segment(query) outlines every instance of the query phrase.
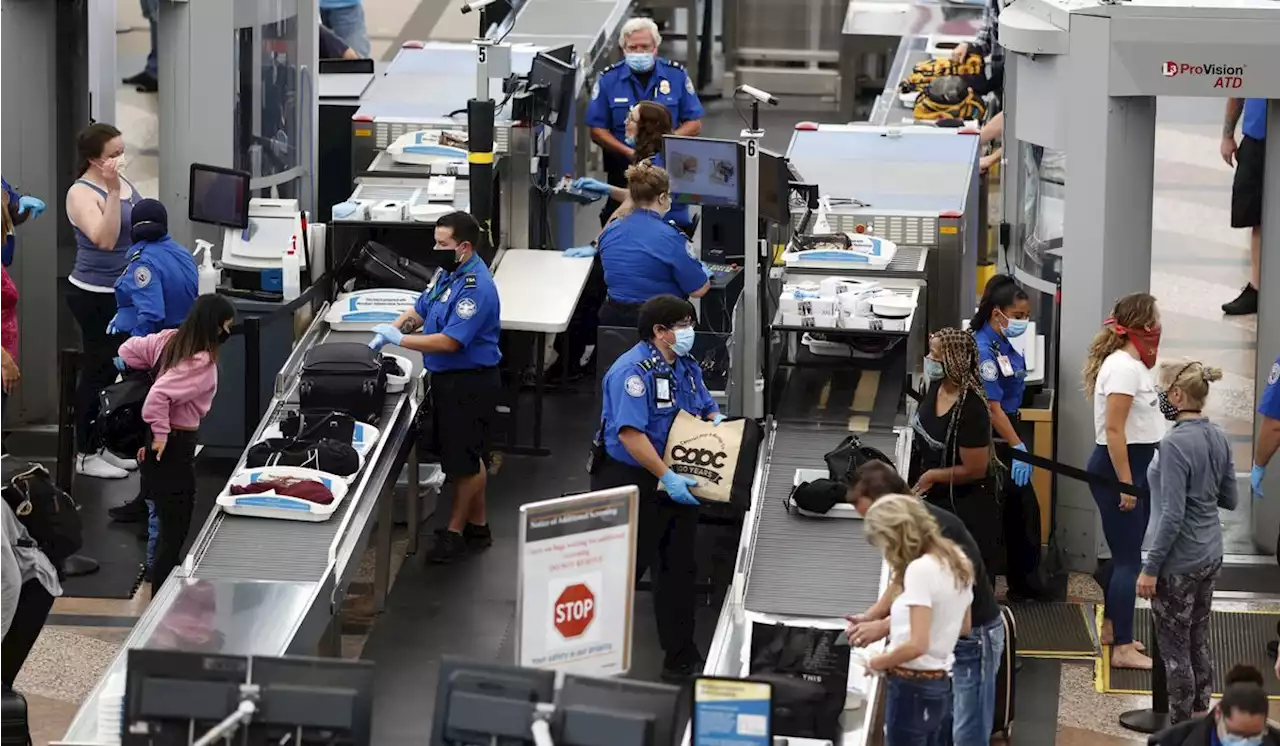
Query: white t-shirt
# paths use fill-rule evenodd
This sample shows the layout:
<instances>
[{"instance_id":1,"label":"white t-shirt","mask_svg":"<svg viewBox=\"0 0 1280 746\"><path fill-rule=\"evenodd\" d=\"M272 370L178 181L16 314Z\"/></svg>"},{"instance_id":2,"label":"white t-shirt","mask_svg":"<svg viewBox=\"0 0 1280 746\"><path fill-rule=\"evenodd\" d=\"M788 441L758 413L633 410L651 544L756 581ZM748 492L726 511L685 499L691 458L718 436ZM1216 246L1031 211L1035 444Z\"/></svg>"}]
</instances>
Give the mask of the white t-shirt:
<instances>
[{"instance_id":1,"label":"white t-shirt","mask_svg":"<svg viewBox=\"0 0 1280 746\"><path fill-rule=\"evenodd\" d=\"M1097 445L1106 445L1106 407L1107 397L1112 394L1121 394L1133 397L1125 428L1126 441L1130 444L1156 444L1166 435L1167 423L1160 411L1152 372L1141 362L1123 350L1119 350L1108 356L1102 363L1097 377L1093 399L1096 441Z\"/></svg>"},{"instance_id":2,"label":"white t-shirt","mask_svg":"<svg viewBox=\"0 0 1280 746\"><path fill-rule=\"evenodd\" d=\"M960 587L948 567L933 555L926 554L908 564L903 580L903 591L891 605L889 650L909 641L911 636L910 607L919 606L932 608L928 650L925 654L904 664L904 668L933 671L940 670L950 671L954 661L953 651L961 632L965 615L973 601L972 585Z\"/></svg>"}]
</instances>

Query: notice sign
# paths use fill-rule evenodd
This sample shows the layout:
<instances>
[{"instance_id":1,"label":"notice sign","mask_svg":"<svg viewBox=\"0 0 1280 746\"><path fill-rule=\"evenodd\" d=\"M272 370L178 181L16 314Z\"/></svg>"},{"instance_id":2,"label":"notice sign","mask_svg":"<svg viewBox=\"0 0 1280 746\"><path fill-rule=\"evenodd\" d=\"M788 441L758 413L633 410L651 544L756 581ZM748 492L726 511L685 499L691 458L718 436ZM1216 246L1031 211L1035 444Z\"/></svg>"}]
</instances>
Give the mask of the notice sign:
<instances>
[{"instance_id":1,"label":"notice sign","mask_svg":"<svg viewBox=\"0 0 1280 746\"><path fill-rule=\"evenodd\" d=\"M632 486L523 505L521 511L517 655L518 665L596 676L620 675L629 671L633 600L638 491Z\"/></svg>"},{"instance_id":2,"label":"notice sign","mask_svg":"<svg viewBox=\"0 0 1280 746\"><path fill-rule=\"evenodd\" d=\"M693 737L691 746L772 746L772 687L766 683L732 679L712 678L698 678L694 687Z\"/></svg>"}]
</instances>

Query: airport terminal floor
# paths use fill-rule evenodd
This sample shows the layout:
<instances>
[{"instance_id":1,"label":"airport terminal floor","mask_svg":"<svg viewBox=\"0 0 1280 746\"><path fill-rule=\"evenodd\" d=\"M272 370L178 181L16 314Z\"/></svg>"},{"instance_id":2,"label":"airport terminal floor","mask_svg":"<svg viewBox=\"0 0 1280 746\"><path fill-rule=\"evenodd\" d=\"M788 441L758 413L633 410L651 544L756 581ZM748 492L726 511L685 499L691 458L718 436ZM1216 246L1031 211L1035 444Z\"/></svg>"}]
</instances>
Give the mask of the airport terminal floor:
<instances>
[{"instance_id":1,"label":"airport terminal floor","mask_svg":"<svg viewBox=\"0 0 1280 746\"><path fill-rule=\"evenodd\" d=\"M493 548L465 562L441 566L424 563L421 553L405 558L406 528L397 525L393 539L392 583L384 612L373 611L373 549L369 549L344 606L341 654L376 662L374 742L382 746L420 745L429 725L440 656L452 653L490 662L512 662L516 599L516 555L520 504L588 489L582 466L595 423L581 414L598 406L589 384L548 394L545 428L550 458L507 455L491 470L488 489ZM1151 289L1162 307L1165 353L1196 358L1225 370L1224 380L1214 386L1208 414L1227 431L1239 470L1251 462L1257 317L1223 317L1219 306L1235 296L1248 277L1248 237L1229 227L1232 174L1218 155L1221 108L1214 100L1161 99L1157 127ZM28 700L33 741L41 745L61 738L80 703L103 673L149 600L145 584L128 599L94 591L94 583L120 583L135 570L141 546L131 526L102 528L106 509L134 497L137 477L117 481L88 480L78 495L89 528L86 551L104 562L99 575L69 580L15 686ZM1016 729L1008 743L1123 746L1146 743L1117 725L1119 713L1150 705L1150 695L1098 692L1094 658L1074 660L1026 658L1020 671ZM472 25L455 22L457 0L363 0L375 59L390 59L403 40L469 40ZM122 85L117 92L117 122L133 155L129 175L143 194L156 193L159 176L155 97ZM648 593L640 592L637 601L632 677L657 680L661 658ZM118 67L125 74L143 62L149 37L133 0L119 0ZM800 120L839 121L835 112L790 111L784 106L762 112L766 148L784 152L794 124ZM743 125L738 113L722 101L709 103L702 136L735 138ZM227 478L231 465L201 465L201 489L194 524L198 529L211 506L209 494ZM1227 553L1253 552L1247 515L1223 524ZM699 598L697 629L698 644L707 647L723 599ZM1068 591L1070 602L1100 603L1101 590L1089 575L1072 574ZM1275 602L1222 599L1213 608L1280 612L1280 596ZM575 239L587 243L597 230L596 207L580 208ZM717 546L736 547L737 533L722 536L706 527L702 548L709 557ZM448 511L447 492L422 530L424 539L444 524ZM9 443L9 451L23 456L21 443ZM1280 703L1272 702L1272 719L1280 719Z\"/></svg>"}]
</instances>

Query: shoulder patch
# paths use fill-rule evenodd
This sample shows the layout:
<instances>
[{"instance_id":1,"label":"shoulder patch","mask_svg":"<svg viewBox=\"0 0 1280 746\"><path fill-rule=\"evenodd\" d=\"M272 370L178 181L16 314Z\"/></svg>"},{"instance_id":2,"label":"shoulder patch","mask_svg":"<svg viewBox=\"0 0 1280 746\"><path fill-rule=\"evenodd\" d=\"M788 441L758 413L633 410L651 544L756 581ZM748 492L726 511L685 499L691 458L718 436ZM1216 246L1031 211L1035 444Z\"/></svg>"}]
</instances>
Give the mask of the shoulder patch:
<instances>
[{"instance_id":1,"label":"shoulder patch","mask_svg":"<svg viewBox=\"0 0 1280 746\"><path fill-rule=\"evenodd\" d=\"M696 95L696 91L692 78L686 75L685 86L686 92L691 95Z\"/></svg>"},{"instance_id":2,"label":"shoulder patch","mask_svg":"<svg viewBox=\"0 0 1280 746\"><path fill-rule=\"evenodd\" d=\"M689 258L692 259L697 260L696 253L692 243L686 242L686 252Z\"/></svg>"},{"instance_id":3,"label":"shoulder patch","mask_svg":"<svg viewBox=\"0 0 1280 746\"><path fill-rule=\"evenodd\" d=\"M151 270L145 266L139 266L134 269L133 276L134 282L138 288L144 288L149 285L152 278Z\"/></svg>"},{"instance_id":4,"label":"shoulder patch","mask_svg":"<svg viewBox=\"0 0 1280 746\"><path fill-rule=\"evenodd\" d=\"M469 274L464 277L464 288L472 289L476 288L478 283L477 278L475 274Z\"/></svg>"},{"instance_id":5,"label":"shoulder patch","mask_svg":"<svg viewBox=\"0 0 1280 746\"><path fill-rule=\"evenodd\" d=\"M593 84L591 91L591 99L594 100L598 99L600 94L600 81L598 76Z\"/></svg>"},{"instance_id":6,"label":"shoulder patch","mask_svg":"<svg viewBox=\"0 0 1280 746\"><path fill-rule=\"evenodd\" d=\"M478 308L476 302L469 298L464 298L457 303L456 310L458 317L464 320L472 318L475 314Z\"/></svg>"},{"instance_id":7,"label":"shoulder patch","mask_svg":"<svg viewBox=\"0 0 1280 746\"><path fill-rule=\"evenodd\" d=\"M1268 384L1273 385L1280 381L1280 361L1277 361L1271 368L1268 378Z\"/></svg>"},{"instance_id":8,"label":"shoulder patch","mask_svg":"<svg viewBox=\"0 0 1280 746\"><path fill-rule=\"evenodd\" d=\"M994 360L985 360L980 364L979 369L980 375L983 380L989 382L994 382L998 380L999 374L998 368Z\"/></svg>"},{"instance_id":9,"label":"shoulder patch","mask_svg":"<svg viewBox=\"0 0 1280 746\"><path fill-rule=\"evenodd\" d=\"M626 393L633 398L638 398L644 396L646 392L646 387L643 379L638 375L633 374L626 379L624 386Z\"/></svg>"}]
</instances>

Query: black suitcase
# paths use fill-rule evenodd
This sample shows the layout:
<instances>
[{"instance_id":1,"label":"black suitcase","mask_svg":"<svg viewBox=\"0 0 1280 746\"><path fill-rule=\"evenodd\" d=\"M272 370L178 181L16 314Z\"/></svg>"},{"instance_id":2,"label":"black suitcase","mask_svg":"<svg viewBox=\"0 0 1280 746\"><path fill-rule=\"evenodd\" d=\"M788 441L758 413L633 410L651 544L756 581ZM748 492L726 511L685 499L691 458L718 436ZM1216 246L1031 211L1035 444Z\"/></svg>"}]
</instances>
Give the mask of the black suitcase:
<instances>
[{"instance_id":1,"label":"black suitcase","mask_svg":"<svg viewBox=\"0 0 1280 746\"><path fill-rule=\"evenodd\" d=\"M3 693L3 713L0 722L0 743L4 746L30 746L31 740L29 731L27 702L23 696L5 686Z\"/></svg>"},{"instance_id":2,"label":"black suitcase","mask_svg":"<svg viewBox=\"0 0 1280 746\"><path fill-rule=\"evenodd\" d=\"M299 388L299 408L304 413L326 414L333 412L342 412L360 421L374 425L378 423L383 410L387 384L386 370L378 352L361 343L336 342L317 345L306 353L301 370Z\"/></svg>"},{"instance_id":3,"label":"black suitcase","mask_svg":"<svg viewBox=\"0 0 1280 746\"><path fill-rule=\"evenodd\" d=\"M1016 662L1017 646L1016 623L1012 611L1006 606L1001 605L1000 610L1005 633L1005 646L998 672L993 724L993 735L1000 735L1007 739L1011 738L1015 714L1016 686Z\"/></svg>"}]
</instances>

